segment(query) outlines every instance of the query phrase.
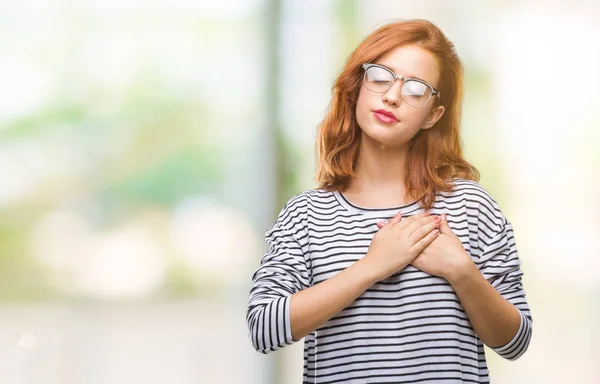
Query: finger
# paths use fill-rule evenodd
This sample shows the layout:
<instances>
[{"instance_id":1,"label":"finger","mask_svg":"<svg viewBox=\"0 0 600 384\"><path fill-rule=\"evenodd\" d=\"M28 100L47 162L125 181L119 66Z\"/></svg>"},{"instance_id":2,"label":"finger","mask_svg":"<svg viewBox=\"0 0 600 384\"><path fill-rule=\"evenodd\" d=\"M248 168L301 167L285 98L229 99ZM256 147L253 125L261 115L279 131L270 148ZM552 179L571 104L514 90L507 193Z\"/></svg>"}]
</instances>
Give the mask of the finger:
<instances>
[{"instance_id":1,"label":"finger","mask_svg":"<svg viewBox=\"0 0 600 384\"><path fill-rule=\"evenodd\" d=\"M413 245L412 250L416 256L415 257L419 255L427 246L431 244L435 238L439 235L439 229L435 229L432 231L416 243Z\"/></svg>"},{"instance_id":2,"label":"finger","mask_svg":"<svg viewBox=\"0 0 600 384\"><path fill-rule=\"evenodd\" d=\"M428 224L433 221L439 222L438 216L432 216L428 214L426 216L422 216L418 218L415 218L406 225L402 226L402 222L398 227L405 231L410 235L418 229L423 226Z\"/></svg>"},{"instance_id":3,"label":"finger","mask_svg":"<svg viewBox=\"0 0 600 384\"><path fill-rule=\"evenodd\" d=\"M437 220L432 218L418 227L416 222L414 228L411 226L407 227L405 231L408 233L408 238L413 244L416 243L426 236L431 232L437 228L441 219Z\"/></svg>"},{"instance_id":4,"label":"finger","mask_svg":"<svg viewBox=\"0 0 600 384\"><path fill-rule=\"evenodd\" d=\"M401 222L402 218L402 213L400 210L393 218L388 221L389 226L390 225L394 225L400 222Z\"/></svg>"},{"instance_id":5,"label":"finger","mask_svg":"<svg viewBox=\"0 0 600 384\"><path fill-rule=\"evenodd\" d=\"M443 219L439 226L440 230L441 233L445 235L454 235L454 233L453 232L449 226L448 222L444 220Z\"/></svg>"},{"instance_id":6,"label":"finger","mask_svg":"<svg viewBox=\"0 0 600 384\"><path fill-rule=\"evenodd\" d=\"M431 216L429 212L424 212L419 214L414 215L404 218L398 227L399 229L403 229L406 228L413 223L419 220L424 219Z\"/></svg>"},{"instance_id":7,"label":"finger","mask_svg":"<svg viewBox=\"0 0 600 384\"><path fill-rule=\"evenodd\" d=\"M393 224L402 220L402 213L400 212L398 212L392 219L381 222L376 223L378 229L382 229L384 227L389 224Z\"/></svg>"}]
</instances>

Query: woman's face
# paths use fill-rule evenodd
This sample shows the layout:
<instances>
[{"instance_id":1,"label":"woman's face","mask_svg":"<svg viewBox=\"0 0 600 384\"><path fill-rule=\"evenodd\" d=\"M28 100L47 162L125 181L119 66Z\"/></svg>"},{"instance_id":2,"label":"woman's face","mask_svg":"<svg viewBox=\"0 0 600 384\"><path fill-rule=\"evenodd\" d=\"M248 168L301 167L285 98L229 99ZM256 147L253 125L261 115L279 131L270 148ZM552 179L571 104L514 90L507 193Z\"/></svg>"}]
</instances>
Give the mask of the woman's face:
<instances>
[{"instance_id":1,"label":"woman's face","mask_svg":"<svg viewBox=\"0 0 600 384\"><path fill-rule=\"evenodd\" d=\"M419 108L408 105L402 98L402 79L397 79L389 90L384 93L373 92L365 87L364 80L362 83L356 109L356 116L358 124L362 130L363 135L388 147L404 146L417 134L420 129L429 129L437 122L444 112L444 106L437 106L436 96L432 96L426 104ZM415 78L425 81L439 91L439 71L437 61L434 55L428 51L416 45L405 45L392 50L373 63L382 65L390 69L398 75L407 78ZM390 122L375 111L384 110L393 114L395 118Z\"/></svg>"}]
</instances>

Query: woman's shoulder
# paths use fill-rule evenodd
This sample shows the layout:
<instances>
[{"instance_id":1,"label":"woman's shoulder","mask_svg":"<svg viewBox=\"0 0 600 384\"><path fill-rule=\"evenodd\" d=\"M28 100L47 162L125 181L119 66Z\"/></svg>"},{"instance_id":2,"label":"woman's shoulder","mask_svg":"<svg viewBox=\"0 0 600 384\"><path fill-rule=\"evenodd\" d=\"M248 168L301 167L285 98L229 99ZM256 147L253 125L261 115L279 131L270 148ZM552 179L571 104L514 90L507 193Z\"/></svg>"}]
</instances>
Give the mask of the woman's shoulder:
<instances>
[{"instance_id":1,"label":"woman's shoulder","mask_svg":"<svg viewBox=\"0 0 600 384\"><path fill-rule=\"evenodd\" d=\"M315 203L329 201L334 198L334 192L323 189L307 189L303 191L298 193L297 193L291 197L285 205L291 207L298 207L302 206L305 207L310 204Z\"/></svg>"},{"instance_id":2,"label":"woman's shoulder","mask_svg":"<svg viewBox=\"0 0 600 384\"><path fill-rule=\"evenodd\" d=\"M295 194L290 197L281 210L279 214L279 221L284 222L288 222L293 219L306 218L308 208L316 205L330 203L335 199L334 192L321 189L307 189ZM296 223L300 220L294 220Z\"/></svg>"},{"instance_id":3,"label":"woman's shoulder","mask_svg":"<svg viewBox=\"0 0 600 384\"><path fill-rule=\"evenodd\" d=\"M451 192L439 192L443 200L450 201L465 201L470 208L476 208L479 214L484 216L499 226L503 226L506 220L501 208L496 200L490 192L481 184L478 181L460 178L452 178L453 187Z\"/></svg>"},{"instance_id":4,"label":"woman's shoulder","mask_svg":"<svg viewBox=\"0 0 600 384\"><path fill-rule=\"evenodd\" d=\"M471 198L481 202L488 203L494 205L498 205L492 194L477 181L468 179L458 178L454 178L450 180L453 185L452 192L440 192L441 195L450 197L457 196L461 196Z\"/></svg>"}]
</instances>

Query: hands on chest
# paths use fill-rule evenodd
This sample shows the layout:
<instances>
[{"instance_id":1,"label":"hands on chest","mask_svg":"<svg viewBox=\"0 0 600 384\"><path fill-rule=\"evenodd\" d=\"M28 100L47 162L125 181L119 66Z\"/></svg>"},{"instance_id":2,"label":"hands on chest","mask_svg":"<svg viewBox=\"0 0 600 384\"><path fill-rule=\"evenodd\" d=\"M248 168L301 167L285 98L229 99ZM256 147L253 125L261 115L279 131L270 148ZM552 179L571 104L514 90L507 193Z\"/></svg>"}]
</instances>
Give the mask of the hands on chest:
<instances>
[{"instance_id":1,"label":"hands on chest","mask_svg":"<svg viewBox=\"0 0 600 384\"><path fill-rule=\"evenodd\" d=\"M405 218L399 213L387 222L377 223L378 231L372 241L364 261L376 272L378 277L382 280L392 275L409 264L424 272L450 280L453 276L459 274L466 267L473 263L458 236L454 234L448 224L445 213L441 216L422 213Z\"/></svg>"}]
</instances>

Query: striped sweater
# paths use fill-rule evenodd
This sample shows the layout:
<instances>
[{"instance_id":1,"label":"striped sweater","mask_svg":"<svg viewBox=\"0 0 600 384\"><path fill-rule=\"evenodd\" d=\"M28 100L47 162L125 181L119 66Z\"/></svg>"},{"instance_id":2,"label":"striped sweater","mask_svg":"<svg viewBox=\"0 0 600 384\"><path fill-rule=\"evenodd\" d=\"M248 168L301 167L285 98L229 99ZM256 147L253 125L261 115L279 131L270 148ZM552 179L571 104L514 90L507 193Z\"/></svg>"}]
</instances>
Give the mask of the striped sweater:
<instances>
[{"instance_id":1,"label":"striped sweater","mask_svg":"<svg viewBox=\"0 0 600 384\"><path fill-rule=\"evenodd\" d=\"M445 279L425 273L409 265L394 275L373 285L352 303L320 327L304 338L304 383L490 383L483 343L475 332L455 292ZM268 353L293 343L290 321L290 295L326 280L364 256L377 229L376 223L391 218L400 210L404 218L424 211L417 203L386 209L372 209L356 206L341 193L322 190L309 190L291 198L265 236L269 248L252 278L247 315L248 335L257 352ZM493 350L505 359L516 360L527 350L532 331L532 318L522 284L522 274L512 226L493 198L478 182L462 179L453 179L453 192L439 192L430 214L448 213L448 225L459 238L482 274L499 293L518 308L521 314L521 328L510 342Z\"/></svg>"}]
</instances>

